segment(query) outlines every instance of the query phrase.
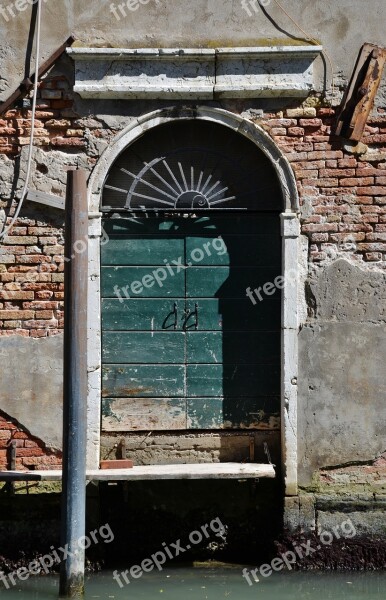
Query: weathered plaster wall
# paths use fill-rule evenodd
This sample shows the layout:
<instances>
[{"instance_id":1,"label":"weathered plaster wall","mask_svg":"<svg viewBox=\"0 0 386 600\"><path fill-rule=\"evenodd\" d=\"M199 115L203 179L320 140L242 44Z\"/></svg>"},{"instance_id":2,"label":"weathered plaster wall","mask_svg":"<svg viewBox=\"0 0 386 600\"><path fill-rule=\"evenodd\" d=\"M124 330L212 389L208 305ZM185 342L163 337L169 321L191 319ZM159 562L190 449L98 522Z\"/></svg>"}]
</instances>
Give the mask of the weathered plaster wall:
<instances>
[{"instance_id":1,"label":"weathered plaster wall","mask_svg":"<svg viewBox=\"0 0 386 600\"><path fill-rule=\"evenodd\" d=\"M16 336L0 336L0 361L2 365L0 396L0 410L9 415L19 423L32 435L44 441L47 446L56 449L61 448L62 436L62 360L63 335L59 335L39 339Z\"/></svg>"},{"instance_id":2,"label":"weathered plaster wall","mask_svg":"<svg viewBox=\"0 0 386 600\"><path fill-rule=\"evenodd\" d=\"M366 271L354 263L339 259L322 269L313 270L309 282L308 300L311 316L299 334L300 345L299 416L299 476L301 485L310 485L313 475L318 469L354 463L370 463L386 449L386 418L384 406L386 392L385 371L386 341L386 274L379 271ZM346 484L351 481L346 476Z\"/></svg>"},{"instance_id":3,"label":"weathered plaster wall","mask_svg":"<svg viewBox=\"0 0 386 600\"><path fill-rule=\"evenodd\" d=\"M149 0L145 5L145 0L133 11L126 9L126 17L118 13L118 20L110 9L111 0L98 0L94 2L78 2L74 0L44 0L43 13L41 58L45 59L72 33L76 34L80 46L115 47L207 47L268 45L282 43L304 43L297 37L303 35L273 1L264 7L247 11L242 8L240 0ZM287 0L285 7L288 12L310 36L321 42L331 58L336 77L336 86L349 77L360 46L365 42L384 44L384 0L370 0L366 4L359 0L348 0L317 2L313 0ZM22 81L31 17L31 6L25 1L24 10L18 11L11 2L3 2L0 14L0 62L1 66L0 87L0 98L5 99ZM316 80L316 89L323 89L324 67L320 58ZM331 73L327 72L328 86L331 87Z\"/></svg>"}]
</instances>

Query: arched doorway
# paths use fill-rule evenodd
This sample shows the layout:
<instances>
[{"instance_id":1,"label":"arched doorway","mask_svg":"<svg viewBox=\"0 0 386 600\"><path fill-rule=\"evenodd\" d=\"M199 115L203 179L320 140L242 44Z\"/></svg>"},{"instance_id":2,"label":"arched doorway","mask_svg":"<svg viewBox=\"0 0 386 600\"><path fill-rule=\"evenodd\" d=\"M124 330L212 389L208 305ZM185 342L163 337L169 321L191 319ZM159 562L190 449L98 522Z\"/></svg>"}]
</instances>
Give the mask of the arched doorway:
<instances>
[{"instance_id":1,"label":"arched doorway","mask_svg":"<svg viewBox=\"0 0 386 600\"><path fill-rule=\"evenodd\" d=\"M280 427L280 339L281 319L280 288L263 297L247 296L247 289L261 289L282 274L280 228L281 196L279 183L271 163L251 141L218 124L199 121L184 121L166 124L148 132L123 152L114 163L105 182L102 198L103 226L111 241L101 248L102 323L102 431L109 431L215 429L272 429Z\"/></svg>"},{"instance_id":2,"label":"arched doorway","mask_svg":"<svg viewBox=\"0 0 386 600\"><path fill-rule=\"evenodd\" d=\"M91 363L89 409L95 408L98 387L100 404L103 395L103 426L118 431L145 430L201 430L276 427L280 411L282 422L282 454L287 493L296 493L296 398L297 367L296 354L296 286L263 294L263 299L247 297L247 289L260 290L297 263L297 196L291 169L270 138L254 125L224 111L203 108L163 111L144 117L142 122L126 129L101 159L90 180L90 218L99 219L102 209L104 230L111 240L102 247L101 268L102 341L98 368ZM90 238L94 260L90 289L99 292L99 282L95 275L98 234ZM100 331L97 317L89 326L96 340ZM95 431L94 444L88 444L94 453L98 436Z\"/></svg>"}]
</instances>

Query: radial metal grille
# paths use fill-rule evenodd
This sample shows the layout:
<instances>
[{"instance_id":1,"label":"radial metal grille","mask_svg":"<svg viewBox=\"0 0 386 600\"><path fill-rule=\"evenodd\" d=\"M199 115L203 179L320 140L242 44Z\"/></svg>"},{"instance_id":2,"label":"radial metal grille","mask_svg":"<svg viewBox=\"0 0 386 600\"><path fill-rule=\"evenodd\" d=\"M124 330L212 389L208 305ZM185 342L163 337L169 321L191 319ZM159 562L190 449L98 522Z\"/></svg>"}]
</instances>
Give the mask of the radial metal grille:
<instances>
[{"instance_id":1,"label":"radial metal grille","mask_svg":"<svg viewBox=\"0 0 386 600\"><path fill-rule=\"evenodd\" d=\"M281 206L281 192L277 177L270 162L254 144L244 137L225 127L210 122L194 121L183 121L164 125L148 132L126 149L117 159L108 175L103 190L102 211L159 211L220 209L225 210L279 210Z\"/></svg>"}]
</instances>

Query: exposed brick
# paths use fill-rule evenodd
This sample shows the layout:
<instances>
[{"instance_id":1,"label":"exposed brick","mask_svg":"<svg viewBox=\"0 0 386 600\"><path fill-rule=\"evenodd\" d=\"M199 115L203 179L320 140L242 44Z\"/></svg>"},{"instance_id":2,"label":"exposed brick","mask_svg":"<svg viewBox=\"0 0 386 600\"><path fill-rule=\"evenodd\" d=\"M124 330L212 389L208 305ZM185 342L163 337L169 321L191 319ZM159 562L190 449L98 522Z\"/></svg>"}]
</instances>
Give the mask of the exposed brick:
<instances>
[{"instance_id":1,"label":"exposed brick","mask_svg":"<svg viewBox=\"0 0 386 600\"><path fill-rule=\"evenodd\" d=\"M266 122L267 125L272 128L287 128L293 126L295 126L297 123L296 119L286 119L282 118L284 119L268 119Z\"/></svg>"},{"instance_id":2,"label":"exposed brick","mask_svg":"<svg viewBox=\"0 0 386 600\"><path fill-rule=\"evenodd\" d=\"M24 302L23 304L23 308L27 309L31 309L38 310L36 309L45 310L49 310L51 311L58 308L59 304L58 301L34 301L30 302Z\"/></svg>"},{"instance_id":3,"label":"exposed brick","mask_svg":"<svg viewBox=\"0 0 386 600\"><path fill-rule=\"evenodd\" d=\"M16 260L17 263L24 264L36 264L47 263L51 262L51 258L49 256L45 256L40 254L36 255L17 255Z\"/></svg>"},{"instance_id":4,"label":"exposed brick","mask_svg":"<svg viewBox=\"0 0 386 600\"><path fill-rule=\"evenodd\" d=\"M316 170L306 170L296 169L296 176L298 179L309 178L315 178L315 180L318 176L318 171Z\"/></svg>"},{"instance_id":5,"label":"exposed brick","mask_svg":"<svg viewBox=\"0 0 386 600\"><path fill-rule=\"evenodd\" d=\"M67 129L65 135L68 137L81 137L84 135L84 131L81 129Z\"/></svg>"},{"instance_id":6,"label":"exposed brick","mask_svg":"<svg viewBox=\"0 0 386 600\"><path fill-rule=\"evenodd\" d=\"M34 318L34 311L26 310L0 310L0 319L7 320L30 319Z\"/></svg>"},{"instance_id":7,"label":"exposed brick","mask_svg":"<svg viewBox=\"0 0 386 600\"><path fill-rule=\"evenodd\" d=\"M367 233L366 236L366 240L372 242L380 241L381 242L386 242L386 233L378 232L374 233Z\"/></svg>"},{"instance_id":8,"label":"exposed brick","mask_svg":"<svg viewBox=\"0 0 386 600\"><path fill-rule=\"evenodd\" d=\"M320 172L320 177L354 177L355 175L355 169L322 169Z\"/></svg>"},{"instance_id":9,"label":"exposed brick","mask_svg":"<svg viewBox=\"0 0 386 600\"><path fill-rule=\"evenodd\" d=\"M30 291L19 291L3 290L1 291L0 292L0 299L9 300L30 300L34 298L34 292Z\"/></svg>"},{"instance_id":10,"label":"exposed brick","mask_svg":"<svg viewBox=\"0 0 386 600\"><path fill-rule=\"evenodd\" d=\"M372 226L361 223L356 224L348 223L340 223L338 227L340 232L372 232Z\"/></svg>"},{"instance_id":11,"label":"exposed brick","mask_svg":"<svg viewBox=\"0 0 386 600\"><path fill-rule=\"evenodd\" d=\"M309 119L300 118L299 120L299 124L301 127L314 128L318 128L322 126L323 124L322 120L318 118L307 118Z\"/></svg>"},{"instance_id":12,"label":"exposed brick","mask_svg":"<svg viewBox=\"0 0 386 600\"><path fill-rule=\"evenodd\" d=\"M338 230L338 225L333 223L331 224L323 224L319 223L321 224L311 224L303 225L302 227L302 231L305 232L316 232L320 233L325 232L337 232Z\"/></svg>"},{"instance_id":13,"label":"exposed brick","mask_svg":"<svg viewBox=\"0 0 386 600\"><path fill-rule=\"evenodd\" d=\"M357 167L358 162L357 161L355 158L346 158L338 160L338 167L341 168L352 168Z\"/></svg>"},{"instance_id":14,"label":"exposed brick","mask_svg":"<svg viewBox=\"0 0 386 600\"><path fill-rule=\"evenodd\" d=\"M366 187L359 187L357 188L357 192L358 196L386 196L386 187L376 186L370 186Z\"/></svg>"},{"instance_id":15,"label":"exposed brick","mask_svg":"<svg viewBox=\"0 0 386 600\"><path fill-rule=\"evenodd\" d=\"M319 187L337 187L338 185L338 179L328 178L324 179L306 179L302 182L304 186Z\"/></svg>"},{"instance_id":16,"label":"exposed brick","mask_svg":"<svg viewBox=\"0 0 386 600\"><path fill-rule=\"evenodd\" d=\"M77 137L73 138L66 138L58 137L52 139L51 142L53 146L62 147L85 147L86 143L84 139L78 138Z\"/></svg>"},{"instance_id":17,"label":"exposed brick","mask_svg":"<svg viewBox=\"0 0 386 600\"><path fill-rule=\"evenodd\" d=\"M31 329L39 329L43 328L56 327L57 325L57 320L53 319L49 320L40 319L42 320L28 320L23 323L24 327Z\"/></svg>"},{"instance_id":18,"label":"exposed brick","mask_svg":"<svg viewBox=\"0 0 386 600\"><path fill-rule=\"evenodd\" d=\"M356 178L344 178L340 180L340 184L343 186L353 186L351 187L360 186L370 186L374 184L374 178L372 177L360 177Z\"/></svg>"},{"instance_id":19,"label":"exposed brick","mask_svg":"<svg viewBox=\"0 0 386 600\"><path fill-rule=\"evenodd\" d=\"M386 244L384 243L361 243L359 244L358 245L358 250L366 252L386 252Z\"/></svg>"},{"instance_id":20,"label":"exposed brick","mask_svg":"<svg viewBox=\"0 0 386 600\"><path fill-rule=\"evenodd\" d=\"M359 177L377 176L382 175L381 171L375 168L371 167L361 167L356 169L356 176Z\"/></svg>"},{"instance_id":21,"label":"exposed brick","mask_svg":"<svg viewBox=\"0 0 386 600\"><path fill-rule=\"evenodd\" d=\"M343 158L343 152L341 151L330 151L326 150L324 151L316 151L308 153L308 158L311 160L317 160L336 159Z\"/></svg>"},{"instance_id":22,"label":"exposed brick","mask_svg":"<svg viewBox=\"0 0 386 600\"><path fill-rule=\"evenodd\" d=\"M293 162L292 166L296 169L309 170L321 169L325 167L325 161L302 161L298 162Z\"/></svg>"},{"instance_id":23,"label":"exposed brick","mask_svg":"<svg viewBox=\"0 0 386 600\"><path fill-rule=\"evenodd\" d=\"M382 260L382 254L377 252L369 252L364 254L367 261L372 261L377 262Z\"/></svg>"},{"instance_id":24,"label":"exposed brick","mask_svg":"<svg viewBox=\"0 0 386 600\"><path fill-rule=\"evenodd\" d=\"M35 318L38 319L52 319L54 315L52 310L39 310L41 311L36 311Z\"/></svg>"},{"instance_id":25,"label":"exposed brick","mask_svg":"<svg viewBox=\"0 0 386 600\"><path fill-rule=\"evenodd\" d=\"M29 245L36 244L39 242L38 241L37 237L33 236L15 236L9 235L4 237L3 242L4 244L9 245Z\"/></svg>"},{"instance_id":26,"label":"exposed brick","mask_svg":"<svg viewBox=\"0 0 386 600\"><path fill-rule=\"evenodd\" d=\"M311 234L311 241L314 242L324 242L328 241L329 235L328 233L315 233Z\"/></svg>"},{"instance_id":27,"label":"exposed brick","mask_svg":"<svg viewBox=\"0 0 386 600\"><path fill-rule=\"evenodd\" d=\"M316 115L316 109L313 107L305 107L303 108L286 109L285 113L288 118L306 118L304 117L314 118Z\"/></svg>"},{"instance_id":28,"label":"exposed brick","mask_svg":"<svg viewBox=\"0 0 386 600\"><path fill-rule=\"evenodd\" d=\"M304 134L304 129L301 127L291 127L289 128L288 129L288 134L289 136L293 136L302 137Z\"/></svg>"},{"instance_id":29,"label":"exposed brick","mask_svg":"<svg viewBox=\"0 0 386 600\"><path fill-rule=\"evenodd\" d=\"M364 204L366 205L373 204L374 200L375 199L371 196L361 196L356 199L356 203L359 204Z\"/></svg>"},{"instance_id":30,"label":"exposed brick","mask_svg":"<svg viewBox=\"0 0 386 600\"><path fill-rule=\"evenodd\" d=\"M42 449L38 447L39 448L22 448L18 449L17 454L17 456L22 457L33 457L42 456L44 455L44 451Z\"/></svg>"}]
</instances>

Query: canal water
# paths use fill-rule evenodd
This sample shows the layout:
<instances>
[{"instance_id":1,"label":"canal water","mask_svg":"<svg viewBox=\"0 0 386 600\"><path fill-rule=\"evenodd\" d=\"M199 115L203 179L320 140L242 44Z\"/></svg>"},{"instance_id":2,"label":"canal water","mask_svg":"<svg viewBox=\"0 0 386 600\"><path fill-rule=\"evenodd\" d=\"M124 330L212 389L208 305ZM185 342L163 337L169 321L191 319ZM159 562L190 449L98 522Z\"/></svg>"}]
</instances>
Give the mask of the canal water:
<instances>
[{"instance_id":1,"label":"canal water","mask_svg":"<svg viewBox=\"0 0 386 600\"><path fill-rule=\"evenodd\" d=\"M242 569L238 567L222 567L192 567L168 568L160 572L144 573L141 578L133 581L121 588L113 578L113 572L107 571L89 576L86 585L86 599L117 600L214 600L226 599L239 600L261 599L266 600L386 600L386 572L353 573L305 572L279 572L250 586L242 576ZM0 582L0 600L49 600L58 596L58 576L33 577L8 590Z\"/></svg>"}]
</instances>

